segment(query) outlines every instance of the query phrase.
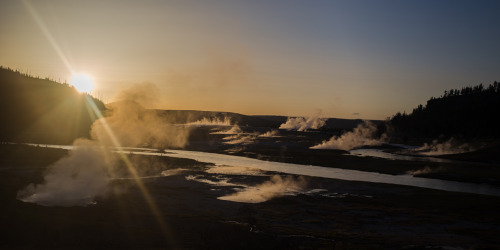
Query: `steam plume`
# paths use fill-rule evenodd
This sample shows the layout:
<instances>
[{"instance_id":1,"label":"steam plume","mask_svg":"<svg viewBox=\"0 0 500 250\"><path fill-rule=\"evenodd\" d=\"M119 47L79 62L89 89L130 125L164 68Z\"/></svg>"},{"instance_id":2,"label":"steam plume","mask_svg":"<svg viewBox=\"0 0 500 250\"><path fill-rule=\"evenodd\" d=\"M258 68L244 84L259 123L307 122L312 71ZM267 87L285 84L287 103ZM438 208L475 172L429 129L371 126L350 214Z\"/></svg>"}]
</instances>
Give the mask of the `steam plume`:
<instances>
[{"instance_id":1,"label":"steam plume","mask_svg":"<svg viewBox=\"0 0 500 250\"><path fill-rule=\"evenodd\" d=\"M288 130L305 131L309 129L318 129L324 126L326 122L326 118L321 118L317 116L315 117L310 117L306 118L302 117L297 117L295 118L289 117L285 123L281 124L279 128Z\"/></svg>"},{"instance_id":2,"label":"steam plume","mask_svg":"<svg viewBox=\"0 0 500 250\"><path fill-rule=\"evenodd\" d=\"M235 125L228 130L215 132L211 133L212 134L218 134L231 135L243 133L242 129L237 125Z\"/></svg>"},{"instance_id":3,"label":"steam plume","mask_svg":"<svg viewBox=\"0 0 500 250\"><path fill-rule=\"evenodd\" d=\"M92 138L97 140L104 145L113 145L113 139L106 129L108 125L123 146L135 146L144 145L159 148L173 147L178 148L184 147L188 143L189 128L175 126L167 123L163 117L158 116L156 112L142 108L143 107L133 100L118 102L110 106L110 112L109 116L97 120L92 126L91 134Z\"/></svg>"},{"instance_id":4,"label":"steam plume","mask_svg":"<svg viewBox=\"0 0 500 250\"><path fill-rule=\"evenodd\" d=\"M286 195L292 195L299 192L303 191L307 186L307 182L304 177L300 176L296 179L290 176L283 178L279 175L273 175L270 180L263 183L254 187L250 187L243 190L234 194L229 195L221 197L218 199L238 202L251 203L258 203L262 202L278 197Z\"/></svg>"},{"instance_id":5,"label":"steam plume","mask_svg":"<svg viewBox=\"0 0 500 250\"><path fill-rule=\"evenodd\" d=\"M253 143L255 140L257 136L257 134L253 133L244 133L242 129L237 125L235 125L229 129L224 131L213 132L210 134L216 134L229 135L223 138L222 139L224 144L229 144L233 145L240 144L244 145Z\"/></svg>"},{"instance_id":6,"label":"steam plume","mask_svg":"<svg viewBox=\"0 0 500 250\"><path fill-rule=\"evenodd\" d=\"M268 131L265 133L257 136L260 137L280 137L279 132L276 130L269 130L271 131Z\"/></svg>"},{"instance_id":7,"label":"steam plume","mask_svg":"<svg viewBox=\"0 0 500 250\"><path fill-rule=\"evenodd\" d=\"M115 159L98 144L88 140L80 139L73 142L74 149L68 153L69 155L61 159L49 167L45 174L43 183L39 185L31 184L22 190L18 192L17 198L25 202L31 202L43 205L52 206L85 206L91 204L96 196L105 195L110 191L108 185L111 168L115 163Z\"/></svg>"},{"instance_id":8,"label":"steam plume","mask_svg":"<svg viewBox=\"0 0 500 250\"><path fill-rule=\"evenodd\" d=\"M134 174L121 168L120 162L115 159L114 154L103 146L136 146L145 144L159 148L170 147L182 147L187 144L188 129L165 124L165 120L153 111L144 109L140 103L151 103L153 95L147 91L155 91L151 85L147 84L133 87L121 93L123 100L110 106L110 115L98 120L92 125L91 136L95 141L79 139L74 142L74 149L70 151L68 156L61 159L49 167L45 174L43 183L38 185L31 184L18 192L18 199L27 202L33 202L41 205L52 206L85 206L94 201L95 197L106 195L110 190L110 185L111 178L122 177L134 177L138 174L152 174L151 171L157 171L156 175L160 174L162 167L157 164L139 164L147 167L135 170ZM138 162L131 157L131 163ZM116 141L120 141L121 145L116 145ZM109 130L113 131L113 135L109 134Z\"/></svg>"},{"instance_id":9,"label":"steam plume","mask_svg":"<svg viewBox=\"0 0 500 250\"><path fill-rule=\"evenodd\" d=\"M440 143L436 139L430 144L426 143L421 147L413 150L418 154L425 155L437 155L456 154L468 152L474 150L466 143L462 144L458 142L453 138L451 138L444 142Z\"/></svg>"},{"instance_id":10,"label":"steam plume","mask_svg":"<svg viewBox=\"0 0 500 250\"><path fill-rule=\"evenodd\" d=\"M205 117L203 119L193 122L187 124L187 125L192 126L231 126L231 119L227 117L224 117L224 119L214 118L210 119Z\"/></svg>"},{"instance_id":11,"label":"steam plume","mask_svg":"<svg viewBox=\"0 0 500 250\"><path fill-rule=\"evenodd\" d=\"M360 147L365 146L369 146L380 145L383 143L379 140L375 139L376 129L375 125L369 121L365 121L360 124L352 131L344 134L340 136L333 136L330 140L321 142L321 144L311 147L311 149L326 149L349 150Z\"/></svg>"},{"instance_id":12,"label":"steam plume","mask_svg":"<svg viewBox=\"0 0 500 250\"><path fill-rule=\"evenodd\" d=\"M124 102L122 101L134 102L138 104L143 107L149 107L151 108L158 104L161 98L161 91L154 83L144 82L146 83L141 83L133 85L127 89L125 89L118 93L115 99Z\"/></svg>"}]
</instances>

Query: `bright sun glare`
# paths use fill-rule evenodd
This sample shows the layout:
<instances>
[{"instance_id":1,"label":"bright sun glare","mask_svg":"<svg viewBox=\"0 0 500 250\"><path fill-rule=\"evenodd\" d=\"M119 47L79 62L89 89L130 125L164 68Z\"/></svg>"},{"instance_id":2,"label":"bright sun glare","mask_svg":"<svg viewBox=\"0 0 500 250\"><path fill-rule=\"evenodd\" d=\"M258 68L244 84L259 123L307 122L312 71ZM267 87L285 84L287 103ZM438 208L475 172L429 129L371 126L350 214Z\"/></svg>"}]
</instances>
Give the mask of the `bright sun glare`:
<instances>
[{"instance_id":1,"label":"bright sun glare","mask_svg":"<svg viewBox=\"0 0 500 250\"><path fill-rule=\"evenodd\" d=\"M85 93L90 93L94 88L94 84L92 79L90 76L83 74L76 74L74 75L73 75L71 80L70 83L73 86L80 92Z\"/></svg>"}]
</instances>

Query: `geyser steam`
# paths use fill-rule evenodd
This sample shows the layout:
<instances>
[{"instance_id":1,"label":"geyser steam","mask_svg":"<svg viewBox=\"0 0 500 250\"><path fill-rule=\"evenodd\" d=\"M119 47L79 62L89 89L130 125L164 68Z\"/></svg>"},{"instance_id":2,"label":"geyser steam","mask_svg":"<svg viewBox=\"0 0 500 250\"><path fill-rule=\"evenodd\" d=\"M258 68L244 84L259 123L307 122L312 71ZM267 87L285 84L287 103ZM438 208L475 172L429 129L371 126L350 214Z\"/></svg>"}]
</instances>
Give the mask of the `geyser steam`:
<instances>
[{"instance_id":1,"label":"geyser steam","mask_svg":"<svg viewBox=\"0 0 500 250\"><path fill-rule=\"evenodd\" d=\"M132 87L121 94L123 100L110 106L110 113L107 117L101 118L92 125L91 135L94 141L79 139L74 142L74 149L70 151L68 156L61 159L47 169L43 183L38 185L32 184L18 192L17 198L26 202L32 202L47 206L85 206L92 203L96 197L106 195L110 190L110 179L122 176L137 177L137 174L145 171L137 170L135 165L128 166L134 170L127 168L129 173L124 173L116 156L107 146L113 147L147 145L159 148L172 147L180 148L186 145L189 132L187 128L171 126L165 122L165 118L158 115L156 111L143 109L141 104L150 104L153 95L148 93L158 91L150 84L143 84ZM128 161L127 165L135 161Z\"/></svg>"},{"instance_id":2,"label":"geyser steam","mask_svg":"<svg viewBox=\"0 0 500 250\"><path fill-rule=\"evenodd\" d=\"M210 134L215 134L232 135L239 134L243 133L242 129L237 125L235 125L228 130L213 132Z\"/></svg>"},{"instance_id":3,"label":"geyser steam","mask_svg":"<svg viewBox=\"0 0 500 250\"><path fill-rule=\"evenodd\" d=\"M91 134L92 138L97 140L104 145L114 146L112 135L107 131L106 125L112 131L115 136L123 146L148 146L158 148L164 148L169 147L182 148L188 143L189 128L176 126L166 123L165 119L152 110L146 110L136 102L132 101L122 101L109 106L110 112L109 116L97 120L92 126Z\"/></svg>"},{"instance_id":4,"label":"geyser steam","mask_svg":"<svg viewBox=\"0 0 500 250\"><path fill-rule=\"evenodd\" d=\"M374 139L376 134L377 128L371 121L365 121L360 124L352 131L344 134L340 136L333 136L330 140L321 142L321 144L311 147L311 149L330 149L345 150L347 151L356 148L364 146L368 146L381 145L385 135L384 135L379 139Z\"/></svg>"},{"instance_id":5,"label":"geyser steam","mask_svg":"<svg viewBox=\"0 0 500 250\"><path fill-rule=\"evenodd\" d=\"M435 155L457 154L462 153L473 151L473 148L469 144L465 143L460 143L456 140L454 138L450 138L450 139L444 142L440 143L435 139L431 144L426 143L421 147L411 150L418 154L430 156Z\"/></svg>"},{"instance_id":6,"label":"geyser steam","mask_svg":"<svg viewBox=\"0 0 500 250\"><path fill-rule=\"evenodd\" d=\"M229 117L224 117L224 119L214 118L210 119L205 117L200 120L186 124L186 125L191 126L230 126L232 125L231 120Z\"/></svg>"},{"instance_id":7,"label":"geyser steam","mask_svg":"<svg viewBox=\"0 0 500 250\"><path fill-rule=\"evenodd\" d=\"M271 131L267 131L266 133L258 135L258 137L280 137L279 132L276 130L269 130Z\"/></svg>"},{"instance_id":8,"label":"geyser steam","mask_svg":"<svg viewBox=\"0 0 500 250\"><path fill-rule=\"evenodd\" d=\"M182 148L188 143L189 128L176 126L169 124L167 119L154 110L145 109L144 106L149 105L154 105L158 90L156 86L150 83L141 84L135 85L119 94L120 100L108 106L109 110L109 114L104 118L97 120L92 126L91 134L92 138L97 140L104 145L110 145L114 146L113 139L107 130L106 125L111 130L122 146L133 146L146 145L151 147L162 148L171 147Z\"/></svg>"},{"instance_id":9,"label":"geyser steam","mask_svg":"<svg viewBox=\"0 0 500 250\"><path fill-rule=\"evenodd\" d=\"M109 190L108 184L112 166L114 166L115 158L100 146L98 143L83 139L79 139L74 142L74 149L69 151L69 155L61 159L49 167L45 174L43 183L38 185L32 183L18 192L17 198L25 202L31 202L48 206L85 206L91 204L96 196L101 196L107 194Z\"/></svg>"},{"instance_id":10,"label":"geyser steam","mask_svg":"<svg viewBox=\"0 0 500 250\"><path fill-rule=\"evenodd\" d=\"M287 176L283 178L279 175L273 175L270 180L263 183L254 187L249 187L237 193L221 197L218 199L238 202L251 203L258 203L262 202L278 197L286 195L292 195L302 191L306 188L307 184L306 179L302 176L300 176L296 179L291 176Z\"/></svg>"},{"instance_id":11,"label":"geyser steam","mask_svg":"<svg viewBox=\"0 0 500 250\"><path fill-rule=\"evenodd\" d=\"M306 118L302 117L297 117L295 118L289 117L285 123L281 124L279 128L282 129L290 130L305 131L309 129L318 129L324 126L326 122L326 120L327 119L316 116L314 117L310 117Z\"/></svg>"}]
</instances>

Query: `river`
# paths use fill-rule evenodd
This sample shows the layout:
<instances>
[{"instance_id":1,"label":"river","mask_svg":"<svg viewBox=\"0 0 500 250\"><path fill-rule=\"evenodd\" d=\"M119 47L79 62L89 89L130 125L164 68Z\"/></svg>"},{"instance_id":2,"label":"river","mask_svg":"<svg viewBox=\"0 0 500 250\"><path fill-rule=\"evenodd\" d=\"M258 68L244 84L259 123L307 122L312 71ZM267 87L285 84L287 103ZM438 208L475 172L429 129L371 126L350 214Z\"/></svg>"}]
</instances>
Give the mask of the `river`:
<instances>
[{"instance_id":1,"label":"river","mask_svg":"<svg viewBox=\"0 0 500 250\"><path fill-rule=\"evenodd\" d=\"M283 173L344 180L401 185L425 188L448 191L479 194L495 196L500 196L500 187L487 184L470 183L435 179L416 177L407 174L403 175L392 175L373 172L369 172L345 169L287 163L266 161L239 156L230 155L195 151L179 150L167 150L163 153L147 148L121 148L118 152L146 155L166 156L171 157L191 159L203 162L229 166L253 168L267 171L271 171ZM38 145L43 146L57 148L70 149L73 147L66 145ZM407 160L413 160L413 158L405 158ZM37 144L28 144L32 146Z\"/></svg>"}]
</instances>

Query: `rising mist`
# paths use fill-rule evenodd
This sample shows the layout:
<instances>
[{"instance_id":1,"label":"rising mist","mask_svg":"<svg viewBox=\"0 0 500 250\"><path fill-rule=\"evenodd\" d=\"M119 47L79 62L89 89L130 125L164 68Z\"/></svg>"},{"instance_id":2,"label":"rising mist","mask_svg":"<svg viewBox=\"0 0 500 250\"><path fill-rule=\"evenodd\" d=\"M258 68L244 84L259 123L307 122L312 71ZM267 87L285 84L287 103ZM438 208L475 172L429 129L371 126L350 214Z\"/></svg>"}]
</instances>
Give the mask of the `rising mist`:
<instances>
[{"instance_id":1,"label":"rising mist","mask_svg":"<svg viewBox=\"0 0 500 250\"><path fill-rule=\"evenodd\" d=\"M73 144L74 149L70 151L68 156L61 159L49 167L44 175L44 181L40 184L31 184L19 191L17 196L20 200L47 206L85 206L90 204L98 197L107 195L110 190L111 178L123 176L130 177L142 172L140 168L144 168L140 163L128 160L132 165L130 170L134 173L124 173L122 168L117 167L122 163L112 149L122 146L146 146L160 148L174 147L181 148L186 145L189 133L189 128L170 125L165 123L165 119L142 107L141 102L151 103L150 92L155 90L149 84L136 86L126 90L121 94L122 100L109 106L108 114L94 122L91 131L92 141L80 139L76 140Z\"/></svg>"}]
</instances>

